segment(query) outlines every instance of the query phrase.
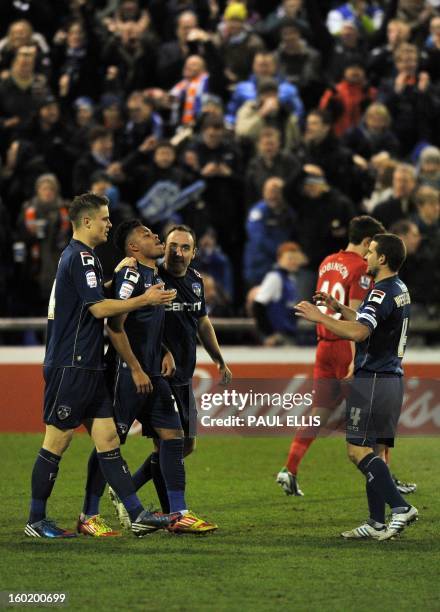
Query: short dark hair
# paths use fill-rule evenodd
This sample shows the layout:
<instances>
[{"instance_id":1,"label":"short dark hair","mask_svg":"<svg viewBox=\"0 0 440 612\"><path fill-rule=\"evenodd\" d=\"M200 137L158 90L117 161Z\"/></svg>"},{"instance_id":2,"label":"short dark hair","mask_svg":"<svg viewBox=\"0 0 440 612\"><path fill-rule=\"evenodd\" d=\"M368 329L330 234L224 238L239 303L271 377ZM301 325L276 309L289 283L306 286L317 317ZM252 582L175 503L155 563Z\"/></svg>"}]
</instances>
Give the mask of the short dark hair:
<instances>
[{"instance_id":1,"label":"short dark hair","mask_svg":"<svg viewBox=\"0 0 440 612\"><path fill-rule=\"evenodd\" d=\"M122 222L118 225L114 233L113 241L115 245L121 252L125 254L126 248L127 239L134 229L141 227L145 224L139 219L131 219Z\"/></svg>"},{"instance_id":2,"label":"short dark hair","mask_svg":"<svg viewBox=\"0 0 440 612\"><path fill-rule=\"evenodd\" d=\"M109 199L105 196L100 196L92 192L86 192L86 193L76 196L73 200L69 208L69 218L74 225L77 225L82 213L86 211L98 211L103 206L109 206Z\"/></svg>"},{"instance_id":3,"label":"short dark hair","mask_svg":"<svg viewBox=\"0 0 440 612\"><path fill-rule=\"evenodd\" d=\"M399 271L406 258L406 248L402 239L397 235L389 233L380 233L382 234L377 234L371 239L377 243L376 251L378 256L384 255L388 266L391 271L395 272Z\"/></svg>"},{"instance_id":4,"label":"short dark hair","mask_svg":"<svg viewBox=\"0 0 440 612\"><path fill-rule=\"evenodd\" d=\"M173 226L169 229L164 237L164 241L165 243L167 239L170 234L175 231L180 231L188 233L192 236L194 245L194 249L196 246L196 235L193 229L187 225L182 224L178 224Z\"/></svg>"},{"instance_id":5,"label":"short dark hair","mask_svg":"<svg viewBox=\"0 0 440 612\"><path fill-rule=\"evenodd\" d=\"M357 245L361 243L366 238L372 238L375 234L385 233L385 228L381 223L369 215L361 215L351 219L348 231L348 238L350 243Z\"/></svg>"},{"instance_id":6,"label":"short dark hair","mask_svg":"<svg viewBox=\"0 0 440 612\"><path fill-rule=\"evenodd\" d=\"M176 153L176 149L174 145L170 142L171 141L166 139L162 139L157 142L157 143L154 148L154 152L155 151L161 148L167 148L171 149L175 153Z\"/></svg>"}]
</instances>

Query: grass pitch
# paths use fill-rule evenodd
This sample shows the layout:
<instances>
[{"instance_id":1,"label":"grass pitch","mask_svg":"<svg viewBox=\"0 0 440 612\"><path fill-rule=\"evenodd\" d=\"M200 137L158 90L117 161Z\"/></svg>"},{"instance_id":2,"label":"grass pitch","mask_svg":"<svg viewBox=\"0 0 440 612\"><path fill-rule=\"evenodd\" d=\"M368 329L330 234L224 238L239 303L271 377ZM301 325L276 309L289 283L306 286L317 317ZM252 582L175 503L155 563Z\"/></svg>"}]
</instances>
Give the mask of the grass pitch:
<instances>
[{"instance_id":1,"label":"grass pitch","mask_svg":"<svg viewBox=\"0 0 440 612\"><path fill-rule=\"evenodd\" d=\"M1 590L11 592L67 592L69 610L146 610L159 611L250 610L359 611L375 609L392 610L440 610L439 563L440 538L440 458L437 439L401 439L393 456L393 467L402 479L417 480L420 490L410 498L420 511L421 519L397 540L382 543L373 541L347 542L338 537L341 530L357 526L367 516L363 478L346 460L343 438L320 440L312 446L303 463L300 482L305 498L287 498L273 480L284 461L289 443L287 438L206 437L199 439L198 451L186 461L189 507L201 516L217 521L221 529L207 537L156 533L139 540L128 534L120 538L98 539L83 537L70 541L31 540L22 534L27 515L30 475L35 455L41 443L41 435L1 435L2 471L0 540L3 552L0 558ZM61 464L59 477L47 510L63 527L72 527L81 508L86 462L91 445L87 435L77 435ZM149 442L132 437L123 452L132 470L144 459ZM156 500L151 482L140 492L143 502ZM105 496L101 511L116 524L110 504Z\"/></svg>"}]
</instances>

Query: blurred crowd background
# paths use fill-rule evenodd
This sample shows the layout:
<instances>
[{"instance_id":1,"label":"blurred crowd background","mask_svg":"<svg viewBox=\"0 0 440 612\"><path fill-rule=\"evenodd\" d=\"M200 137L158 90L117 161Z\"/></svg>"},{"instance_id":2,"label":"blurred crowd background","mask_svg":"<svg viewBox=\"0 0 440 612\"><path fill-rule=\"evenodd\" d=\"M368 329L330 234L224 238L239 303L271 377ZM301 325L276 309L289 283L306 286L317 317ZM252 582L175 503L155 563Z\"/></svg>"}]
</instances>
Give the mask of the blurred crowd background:
<instances>
[{"instance_id":1,"label":"blurred crowd background","mask_svg":"<svg viewBox=\"0 0 440 612\"><path fill-rule=\"evenodd\" d=\"M112 224L137 216L160 235L173 223L187 223L196 230L199 250L193 265L204 275L208 313L219 317L256 316L260 340L267 345L298 341L297 331L284 316L272 317L265 309L271 301L289 306L300 297L311 297L320 260L346 245L348 223L353 216L369 213L403 238L409 255L401 275L409 287L417 316L427 321L438 319L440 298L440 0L333 1L329 0L250 0L246 2L211 0L2 0L0 12L0 317L44 316L60 252L71 237L68 205L74 195L90 190L109 196ZM98 249L108 277L121 255L110 242Z\"/></svg>"}]
</instances>

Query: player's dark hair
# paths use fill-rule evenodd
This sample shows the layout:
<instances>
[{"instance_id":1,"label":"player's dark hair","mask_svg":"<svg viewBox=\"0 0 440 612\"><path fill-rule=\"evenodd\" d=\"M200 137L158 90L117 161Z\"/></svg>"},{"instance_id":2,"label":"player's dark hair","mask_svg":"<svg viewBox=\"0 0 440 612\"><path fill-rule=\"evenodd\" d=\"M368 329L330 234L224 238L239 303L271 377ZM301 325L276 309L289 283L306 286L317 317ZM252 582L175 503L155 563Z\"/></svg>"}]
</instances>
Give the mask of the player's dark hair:
<instances>
[{"instance_id":1,"label":"player's dark hair","mask_svg":"<svg viewBox=\"0 0 440 612\"><path fill-rule=\"evenodd\" d=\"M133 219L121 222L117 227L114 233L113 241L115 245L121 252L121 253L125 254L127 240L132 231L138 227L142 227L144 225L142 221L138 219Z\"/></svg>"},{"instance_id":2,"label":"player's dark hair","mask_svg":"<svg viewBox=\"0 0 440 612\"><path fill-rule=\"evenodd\" d=\"M166 242L168 237L172 232L176 231L180 231L188 233L192 236L193 240L194 248L196 248L196 235L193 229L187 225L181 224L179 225L175 225L170 228L167 232L164 238L165 243Z\"/></svg>"},{"instance_id":3,"label":"player's dark hair","mask_svg":"<svg viewBox=\"0 0 440 612\"><path fill-rule=\"evenodd\" d=\"M86 192L86 193L76 196L73 200L69 208L69 217L72 223L76 226L82 214L87 211L98 211L103 206L109 206L109 199L105 196L100 196L92 192Z\"/></svg>"},{"instance_id":4,"label":"player's dark hair","mask_svg":"<svg viewBox=\"0 0 440 612\"><path fill-rule=\"evenodd\" d=\"M348 231L348 238L350 243L357 245L361 243L366 238L372 238L375 234L385 233L385 228L381 223L369 215L361 215L351 219Z\"/></svg>"},{"instance_id":5,"label":"player's dark hair","mask_svg":"<svg viewBox=\"0 0 440 612\"><path fill-rule=\"evenodd\" d=\"M391 271L398 272L406 258L406 248L402 239L397 235L389 233L383 233L377 234L371 239L377 243L376 250L378 256L384 255L386 259L386 262Z\"/></svg>"}]
</instances>

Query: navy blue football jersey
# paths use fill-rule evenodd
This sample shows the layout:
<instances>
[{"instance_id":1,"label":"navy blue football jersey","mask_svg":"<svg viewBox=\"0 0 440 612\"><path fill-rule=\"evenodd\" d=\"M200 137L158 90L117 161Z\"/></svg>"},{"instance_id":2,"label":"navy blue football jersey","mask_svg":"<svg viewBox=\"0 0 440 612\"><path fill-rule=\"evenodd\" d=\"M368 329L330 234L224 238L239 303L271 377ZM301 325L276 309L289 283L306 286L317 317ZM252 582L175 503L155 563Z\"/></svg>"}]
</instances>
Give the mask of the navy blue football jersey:
<instances>
[{"instance_id":1,"label":"navy blue football jersey","mask_svg":"<svg viewBox=\"0 0 440 612\"><path fill-rule=\"evenodd\" d=\"M103 369L103 319L97 319L89 311L89 306L105 299L103 288L103 272L99 259L91 248L73 238L61 255L49 302L46 352L44 364L50 367L73 367L99 370Z\"/></svg>"},{"instance_id":2,"label":"navy blue football jersey","mask_svg":"<svg viewBox=\"0 0 440 612\"><path fill-rule=\"evenodd\" d=\"M401 363L405 351L410 314L410 296L406 286L397 275L378 282L368 294L358 309L357 320L363 324L368 326L371 332L369 337L364 342L356 344L355 371L360 369L378 373L389 373L399 375L403 374Z\"/></svg>"},{"instance_id":3,"label":"navy blue football jersey","mask_svg":"<svg viewBox=\"0 0 440 612\"><path fill-rule=\"evenodd\" d=\"M206 316L203 279L195 269L189 267L184 277L176 277L171 275L162 264L159 268L159 273L165 284L166 289L176 289L177 293L176 297L172 303L165 306L165 319L164 342L173 355L176 365L176 373L172 380L173 385L187 384L192 378L196 363L196 354L198 323L200 318Z\"/></svg>"},{"instance_id":4,"label":"navy blue football jersey","mask_svg":"<svg viewBox=\"0 0 440 612\"><path fill-rule=\"evenodd\" d=\"M165 315L163 306L146 306L128 314L124 326L132 350L145 372L150 376L159 376L161 371L161 349ZM137 270L130 268L124 267L114 276L112 287L115 299L126 299L143 294L148 287L163 282L157 274L156 270L138 263Z\"/></svg>"}]
</instances>

